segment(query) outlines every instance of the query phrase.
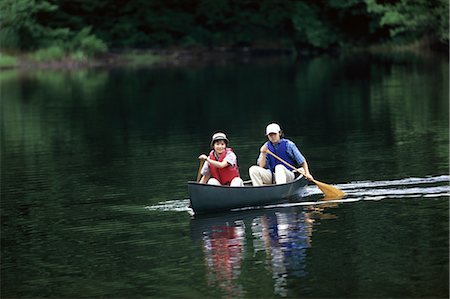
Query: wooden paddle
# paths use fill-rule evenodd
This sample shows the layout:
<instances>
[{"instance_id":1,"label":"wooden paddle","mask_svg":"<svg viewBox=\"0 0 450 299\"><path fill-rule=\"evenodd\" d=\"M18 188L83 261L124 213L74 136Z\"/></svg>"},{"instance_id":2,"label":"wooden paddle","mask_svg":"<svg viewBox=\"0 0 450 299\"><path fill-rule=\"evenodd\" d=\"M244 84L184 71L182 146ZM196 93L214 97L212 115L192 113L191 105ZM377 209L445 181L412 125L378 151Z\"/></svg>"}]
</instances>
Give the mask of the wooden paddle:
<instances>
[{"instance_id":1,"label":"wooden paddle","mask_svg":"<svg viewBox=\"0 0 450 299\"><path fill-rule=\"evenodd\" d=\"M198 171L197 180L195 181L199 182L201 178L201 171L203 167L203 165L205 161L205 160L202 159L200 163L199 169Z\"/></svg>"},{"instance_id":2,"label":"wooden paddle","mask_svg":"<svg viewBox=\"0 0 450 299\"><path fill-rule=\"evenodd\" d=\"M336 199L341 198L345 196L344 192L337 188L319 181L312 179L311 181L317 185L320 190L324 193L326 199ZM275 158L282 162L286 165L292 168L296 171L303 175L306 175L299 169L298 169L282 159L273 153L269 150L266 150L267 153L271 155Z\"/></svg>"}]
</instances>

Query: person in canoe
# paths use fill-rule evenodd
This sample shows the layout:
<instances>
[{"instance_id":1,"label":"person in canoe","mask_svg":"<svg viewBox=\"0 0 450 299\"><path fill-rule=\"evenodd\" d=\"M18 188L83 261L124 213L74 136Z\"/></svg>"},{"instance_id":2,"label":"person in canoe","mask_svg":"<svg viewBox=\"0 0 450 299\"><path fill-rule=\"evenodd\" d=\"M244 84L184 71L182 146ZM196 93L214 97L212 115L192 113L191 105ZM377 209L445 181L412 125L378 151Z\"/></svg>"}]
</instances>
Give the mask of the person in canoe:
<instances>
[{"instance_id":1,"label":"person in canoe","mask_svg":"<svg viewBox=\"0 0 450 299\"><path fill-rule=\"evenodd\" d=\"M206 160L201 171L202 178L200 179L200 183L205 183L213 185L226 185L234 187L243 186L243 181L240 177L238 166L237 157L231 148L227 148L229 141L227 137L223 132L218 132L212 136L211 145L212 149L208 156L204 154L199 156L199 160Z\"/></svg>"},{"instance_id":2,"label":"person in canoe","mask_svg":"<svg viewBox=\"0 0 450 299\"><path fill-rule=\"evenodd\" d=\"M313 178L309 171L308 163L305 158L301 153L295 143L289 140L284 138L283 133L279 125L275 123L271 123L266 128L266 134L268 141L264 143L260 149L260 154L257 161L257 165L251 166L249 170L249 173L253 186L260 186L274 183L277 184L283 184L294 180L297 173L292 171L293 169L266 152L269 151L290 164L302 170L308 180L312 180Z\"/></svg>"}]
</instances>

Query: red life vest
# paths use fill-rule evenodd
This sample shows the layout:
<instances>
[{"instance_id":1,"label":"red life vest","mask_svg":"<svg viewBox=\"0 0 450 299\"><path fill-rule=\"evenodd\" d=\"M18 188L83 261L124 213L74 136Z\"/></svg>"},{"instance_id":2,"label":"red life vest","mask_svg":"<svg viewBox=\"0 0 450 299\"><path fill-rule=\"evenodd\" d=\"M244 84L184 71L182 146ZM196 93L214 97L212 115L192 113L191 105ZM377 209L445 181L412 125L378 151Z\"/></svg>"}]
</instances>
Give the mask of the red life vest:
<instances>
[{"instance_id":1,"label":"red life vest","mask_svg":"<svg viewBox=\"0 0 450 299\"><path fill-rule=\"evenodd\" d=\"M240 177L239 172L237 165L233 165L233 166L228 164L226 167L222 168L218 168L214 166L210 163L209 167L210 167L211 176L216 179L222 184L220 185L230 185L231 181L236 177ZM226 156L228 152L232 151L232 149L230 148L226 148L226 150L220 155L218 161L216 158L214 154L214 150L210 151L209 158L216 161L221 162L223 161Z\"/></svg>"}]
</instances>

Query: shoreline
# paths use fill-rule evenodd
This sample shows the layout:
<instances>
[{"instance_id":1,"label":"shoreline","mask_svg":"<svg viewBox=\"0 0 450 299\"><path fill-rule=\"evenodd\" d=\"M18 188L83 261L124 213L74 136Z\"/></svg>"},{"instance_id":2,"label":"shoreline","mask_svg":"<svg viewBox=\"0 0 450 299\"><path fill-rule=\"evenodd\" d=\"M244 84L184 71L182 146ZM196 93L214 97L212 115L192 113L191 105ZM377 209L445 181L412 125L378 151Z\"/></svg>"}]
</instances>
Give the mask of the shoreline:
<instances>
[{"instance_id":1,"label":"shoreline","mask_svg":"<svg viewBox=\"0 0 450 299\"><path fill-rule=\"evenodd\" d=\"M340 51L333 51L322 53L305 52L298 54L295 49L281 48L248 48L250 47L236 48L188 49L138 49L114 50L91 58L75 59L68 55L54 59L43 59L41 60L33 59L34 52L9 54L0 51L0 70L15 69L25 70L42 69L63 69L70 70L75 69L109 67L151 67L160 66L164 67L197 65L206 63L223 64L231 61L250 62L248 61L288 58L295 60L301 57L315 57L321 55L336 55L352 53L366 53L370 54L393 53L435 53L439 55L446 53L448 58L448 50L443 52L443 49L433 49L424 44L418 42L408 45L374 45L366 47L357 47L350 49L343 49Z\"/></svg>"},{"instance_id":2,"label":"shoreline","mask_svg":"<svg viewBox=\"0 0 450 299\"><path fill-rule=\"evenodd\" d=\"M107 53L90 58L80 60L71 58L68 54L59 59L38 60L33 59L33 53L7 54L0 53L0 57L3 56L9 59L7 64L0 63L0 69L76 69L83 68L141 66L172 66L198 64L211 62L218 63L236 60L246 60L264 58L295 57L295 51L289 49L249 48L216 48L212 49L194 49L190 50L182 49L173 49L153 50L155 49L141 50L132 49L126 50L113 50Z\"/></svg>"}]
</instances>

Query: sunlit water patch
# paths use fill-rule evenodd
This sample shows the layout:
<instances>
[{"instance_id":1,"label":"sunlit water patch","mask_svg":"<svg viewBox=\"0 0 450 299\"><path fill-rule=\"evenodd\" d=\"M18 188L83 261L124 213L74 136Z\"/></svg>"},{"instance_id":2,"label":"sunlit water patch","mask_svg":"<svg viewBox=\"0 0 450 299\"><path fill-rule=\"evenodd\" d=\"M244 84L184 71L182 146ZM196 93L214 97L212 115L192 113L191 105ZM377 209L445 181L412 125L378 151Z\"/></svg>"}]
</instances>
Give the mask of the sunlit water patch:
<instances>
[{"instance_id":1,"label":"sunlit water patch","mask_svg":"<svg viewBox=\"0 0 450 299\"><path fill-rule=\"evenodd\" d=\"M266 205L262 207L250 207L235 209L236 210L246 210L250 209L286 207L314 205L329 203L346 203L355 202L363 200L368 201L377 201L385 199L404 198L427 198L450 197L450 176L446 175L435 176L420 178L407 178L394 180L376 181L362 181L352 182L345 184L334 185L346 193L346 197L342 199L332 200L322 200L316 197L323 193L315 185L310 185L305 188L303 199L301 202L293 202L270 205ZM145 208L152 211L164 211L189 212L193 211L189 207L189 199L183 199L181 200L169 200L150 206L146 206Z\"/></svg>"}]
</instances>

